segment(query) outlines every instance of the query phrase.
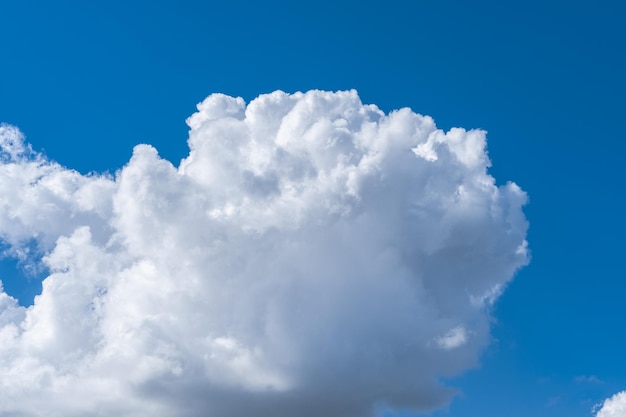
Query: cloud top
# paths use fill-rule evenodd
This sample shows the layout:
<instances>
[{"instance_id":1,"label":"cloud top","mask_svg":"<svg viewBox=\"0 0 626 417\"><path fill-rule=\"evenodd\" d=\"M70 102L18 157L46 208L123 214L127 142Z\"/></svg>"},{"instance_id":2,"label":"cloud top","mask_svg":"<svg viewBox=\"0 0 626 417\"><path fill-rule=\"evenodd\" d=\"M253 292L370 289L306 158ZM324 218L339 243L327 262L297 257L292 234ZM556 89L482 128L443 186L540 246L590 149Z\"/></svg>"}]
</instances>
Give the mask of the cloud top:
<instances>
[{"instance_id":1,"label":"cloud top","mask_svg":"<svg viewBox=\"0 0 626 417\"><path fill-rule=\"evenodd\" d=\"M439 131L431 118L403 109L385 114L374 105L363 105L355 91L288 93L277 91L245 103L242 99L214 93L198 105L198 111L188 119L190 153L176 168L149 145L137 145L129 162L115 176L81 175L33 152L15 127L0 127L0 234L9 255L41 263L49 271L41 293L30 308L21 306L9 295L0 291L0 411L4 415L35 416L45 409L48 416L125 415L242 417L248 415L355 417L371 415L378 406L424 410L444 404L453 392L441 385L438 378L456 375L473 365L489 340L489 306L528 257L526 246L525 193L513 182L499 187L489 174L484 131L457 129Z\"/></svg>"},{"instance_id":2,"label":"cloud top","mask_svg":"<svg viewBox=\"0 0 626 417\"><path fill-rule=\"evenodd\" d=\"M622 417L626 415L626 391L622 391L609 398L606 399L597 413L595 417Z\"/></svg>"}]
</instances>

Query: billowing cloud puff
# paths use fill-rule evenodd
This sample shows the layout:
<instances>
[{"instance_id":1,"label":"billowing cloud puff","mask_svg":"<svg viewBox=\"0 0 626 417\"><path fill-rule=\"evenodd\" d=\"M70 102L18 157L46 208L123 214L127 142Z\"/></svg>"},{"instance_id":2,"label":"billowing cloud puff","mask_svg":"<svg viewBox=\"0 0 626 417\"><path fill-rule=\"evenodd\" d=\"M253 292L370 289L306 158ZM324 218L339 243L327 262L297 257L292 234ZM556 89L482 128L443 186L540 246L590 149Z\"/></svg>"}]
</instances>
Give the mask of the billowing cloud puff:
<instances>
[{"instance_id":1,"label":"billowing cloud puff","mask_svg":"<svg viewBox=\"0 0 626 417\"><path fill-rule=\"evenodd\" d=\"M44 158L25 144L17 128L0 127L0 234L9 255L40 263L49 273L33 306L24 307L0 291L0 413L4 416L243 416L364 417L383 407L426 409L446 403L453 393L438 381L475 365L479 354L489 341L489 306L528 257L526 246L525 193L513 182L499 187L489 174L484 131L453 129L447 133L437 129L432 119L404 109L385 114L374 105L363 105L355 91L288 94L278 91L249 102L219 94L208 96L188 120L190 153L176 168L149 145L137 145L128 164L113 176L80 174Z\"/></svg>"},{"instance_id":2,"label":"billowing cloud puff","mask_svg":"<svg viewBox=\"0 0 626 417\"><path fill-rule=\"evenodd\" d=\"M626 391L623 391L616 394L610 398L606 399L597 413L595 417L622 417L626 416Z\"/></svg>"}]
</instances>

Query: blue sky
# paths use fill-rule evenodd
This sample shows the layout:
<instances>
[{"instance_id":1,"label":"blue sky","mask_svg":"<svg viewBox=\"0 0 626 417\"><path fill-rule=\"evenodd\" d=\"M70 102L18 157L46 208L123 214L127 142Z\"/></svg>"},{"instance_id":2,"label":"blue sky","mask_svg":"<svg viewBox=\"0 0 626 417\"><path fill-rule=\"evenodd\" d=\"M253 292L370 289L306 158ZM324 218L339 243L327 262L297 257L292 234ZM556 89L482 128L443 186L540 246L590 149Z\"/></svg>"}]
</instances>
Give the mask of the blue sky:
<instances>
[{"instance_id":1,"label":"blue sky","mask_svg":"<svg viewBox=\"0 0 626 417\"><path fill-rule=\"evenodd\" d=\"M35 150L81 173L115 171L126 164L136 143L149 143L175 165L188 154L186 118L194 112L196 104L215 91L249 100L275 90L292 91L356 89L364 103L376 103L384 112L403 107L432 116L440 128L480 128L488 131L488 152L494 166L489 171L499 183L514 181L528 193L529 203L524 210L530 224L528 237L532 262L519 272L497 303L493 313L493 341L481 356L481 366L447 382L463 392L448 408L432 415L453 417L590 416L592 406L626 387L625 276L623 237L626 231L623 162L626 152L623 130L625 89L626 9L619 1L571 2L559 1L502 3L489 1L389 2L346 1L286 2L280 1L219 3L194 1L48 2L35 0L0 4L0 121L20 127ZM6 259L1 270L6 291L25 300L38 290L36 282L25 280L12 262Z\"/></svg>"}]
</instances>

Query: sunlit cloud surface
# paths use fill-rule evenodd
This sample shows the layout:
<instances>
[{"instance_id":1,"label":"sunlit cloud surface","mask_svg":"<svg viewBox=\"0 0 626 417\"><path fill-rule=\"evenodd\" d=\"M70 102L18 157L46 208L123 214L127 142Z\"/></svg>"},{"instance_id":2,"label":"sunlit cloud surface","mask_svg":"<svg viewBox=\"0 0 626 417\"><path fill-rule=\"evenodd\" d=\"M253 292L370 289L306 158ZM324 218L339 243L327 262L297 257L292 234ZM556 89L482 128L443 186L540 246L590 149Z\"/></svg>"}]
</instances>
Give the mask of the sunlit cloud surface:
<instances>
[{"instance_id":1,"label":"sunlit cloud surface","mask_svg":"<svg viewBox=\"0 0 626 417\"><path fill-rule=\"evenodd\" d=\"M498 185L489 173L484 130L439 130L431 118L403 109L386 114L373 105L363 105L355 91L288 94L278 91L250 101L219 94L208 96L189 119L189 155L175 166L147 144L137 145L129 162L114 175L82 175L33 151L17 128L4 124L0 129L0 232L6 254L48 270L41 293L29 307L0 291L0 414L7 416L189 416L364 417L383 407L425 410L445 404L455 393L439 381L475 366L480 353L489 342L490 307L520 267L527 264L525 194L514 182ZM602 410L597 416L614 416Z\"/></svg>"}]
</instances>

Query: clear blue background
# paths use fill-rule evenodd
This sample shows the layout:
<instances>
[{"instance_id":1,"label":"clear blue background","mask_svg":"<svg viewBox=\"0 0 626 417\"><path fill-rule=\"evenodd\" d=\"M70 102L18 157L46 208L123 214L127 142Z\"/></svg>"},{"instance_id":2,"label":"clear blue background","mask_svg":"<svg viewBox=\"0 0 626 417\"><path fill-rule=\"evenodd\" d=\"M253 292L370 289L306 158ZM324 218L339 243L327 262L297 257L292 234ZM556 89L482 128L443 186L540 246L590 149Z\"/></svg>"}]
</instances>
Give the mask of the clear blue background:
<instances>
[{"instance_id":1,"label":"clear blue background","mask_svg":"<svg viewBox=\"0 0 626 417\"><path fill-rule=\"evenodd\" d=\"M175 164L187 153L185 120L195 109L195 104L214 91L249 99L272 90L357 89L364 102L377 104L386 111L405 106L434 117L440 127L486 128L497 181L513 180L529 193L531 264L519 274L494 309L494 345L483 355L481 368L449 382L464 393L436 416L465 417L590 416L593 404L626 387L626 348L625 185L626 10L621 1L415 1L251 1L247 2L173 1L69 1L3 0L0 5L0 120L20 127L34 147L62 164L80 171L115 171L127 161L135 144L149 142ZM0 271L8 291L28 305L39 288L36 279L26 279L15 263L4 259ZM601 382L582 380L592 375Z\"/></svg>"}]
</instances>

